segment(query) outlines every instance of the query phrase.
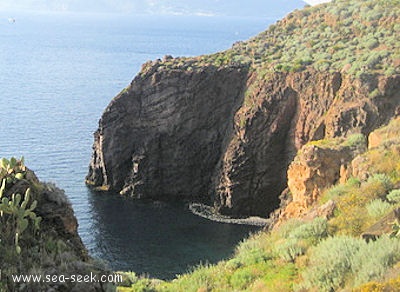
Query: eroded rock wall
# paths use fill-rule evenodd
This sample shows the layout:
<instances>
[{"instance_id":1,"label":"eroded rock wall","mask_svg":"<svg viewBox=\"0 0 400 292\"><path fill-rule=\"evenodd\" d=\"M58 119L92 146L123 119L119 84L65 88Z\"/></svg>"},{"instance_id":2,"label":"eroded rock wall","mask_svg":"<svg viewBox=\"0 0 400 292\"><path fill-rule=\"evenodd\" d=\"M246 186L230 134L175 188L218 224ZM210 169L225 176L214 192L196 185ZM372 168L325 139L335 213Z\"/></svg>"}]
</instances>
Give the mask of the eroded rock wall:
<instances>
[{"instance_id":1,"label":"eroded rock wall","mask_svg":"<svg viewBox=\"0 0 400 292\"><path fill-rule=\"evenodd\" d=\"M163 199L172 197L197 198L206 199L215 166L220 159L226 138L232 130L232 122L234 114L242 103L247 75L247 67L223 67L207 66L193 70L179 69L165 69L158 63L151 64L134 79L130 87L115 98L106 109L99 123L99 128L95 135L94 152L87 181L91 184L121 192L130 196Z\"/></svg>"},{"instance_id":2,"label":"eroded rock wall","mask_svg":"<svg viewBox=\"0 0 400 292\"><path fill-rule=\"evenodd\" d=\"M400 77L396 75L389 77L379 75L356 78L341 73L319 72L310 68L301 72L283 73L266 73L243 66L205 66L189 68L185 65L167 69L160 60L146 66L127 89L113 99L101 118L95 137L94 150L87 181L94 186L113 190L136 197L163 199L173 197L183 197L190 200L212 201L218 212L238 217L246 215L268 216L279 204L279 195L287 186L287 174L288 166L302 146L309 141L358 133L368 134L374 129L386 123L399 111L400 97Z\"/></svg>"},{"instance_id":3,"label":"eroded rock wall","mask_svg":"<svg viewBox=\"0 0 400 292\"><path fill-rule=\"evenodd\" d=\"M340 73L323 73L311 70L298 73L278 73L265 76L251 76L247 94L249 98L235 116L235 132L225 153L215 184L215 205L220 212L235 216L255 214L265 216L279 205L279 195L287 185L287 168L299 149L308 141L348 135L354 133L362 133L367 134L379 126L388 122L397 113L400 102L400 77L369 76L362 79L354 79ZM378 88L379 94L371 97L373 89Z\"/></svg>"}]
</instances>

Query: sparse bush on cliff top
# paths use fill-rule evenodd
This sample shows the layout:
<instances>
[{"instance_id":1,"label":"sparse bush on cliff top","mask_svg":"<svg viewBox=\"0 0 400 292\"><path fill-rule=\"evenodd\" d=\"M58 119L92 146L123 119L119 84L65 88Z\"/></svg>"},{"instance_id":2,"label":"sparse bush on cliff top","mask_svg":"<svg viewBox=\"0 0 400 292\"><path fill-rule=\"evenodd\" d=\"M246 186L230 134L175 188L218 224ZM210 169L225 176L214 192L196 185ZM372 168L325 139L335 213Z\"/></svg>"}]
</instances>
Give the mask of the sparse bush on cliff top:
<instances>
[{"instance_id":1,"label":"sparse bush on cliff top","mask_svg":"<svg viewBox=\"0 0 400 292\"><path fill-rule=\"evenodd\" d=\"M280 66L275 69L293 66L293 60L299 60L306 56L309 61L317 70L341 70L347 63L351 64L350 73L355 74L361 72L380 70L387 65L394 68L394 53L398 47L395 40L395 32L393 28L393 18L399 15L398 3L393 3L374 1L335 1L331 5L312 7L290 14L283 22L279 22L273 29L262 34L255 38L253 42L275 44L284 51L280 59ZM379 47L384 42L385 48L389 47L388 54ZM267 59L273 60L273 50L271 49ZM355 41L359 44L355 47L349 44ZM347 56L355 59L346 62Z\"/></svg>"},{"instance_id":2,"label":"sparse bush on cliff top","mask_svg":"<svg viewBox=\"0 0 400 292\"><path fill-rule=\"evenodd\" d=\"M271 71L294 72L302 71L310 66L319 71L341 71L347 67L344 71L359 78L362 74L384 74L391 75L400 73L399 60L400 58L398 36L400 28L396 21L400 16L400 4L395 1L385 1L367 0L363 1L337 0L327 5L317 6L295 11L282 20L271 26L266 31L247 41L235 43L231 49L219 53L192 58L184 58L168 59L159 63L170 69L200 68L206 66L251 66L256 70L267 68Z\"/></svg>"}]
</instances>

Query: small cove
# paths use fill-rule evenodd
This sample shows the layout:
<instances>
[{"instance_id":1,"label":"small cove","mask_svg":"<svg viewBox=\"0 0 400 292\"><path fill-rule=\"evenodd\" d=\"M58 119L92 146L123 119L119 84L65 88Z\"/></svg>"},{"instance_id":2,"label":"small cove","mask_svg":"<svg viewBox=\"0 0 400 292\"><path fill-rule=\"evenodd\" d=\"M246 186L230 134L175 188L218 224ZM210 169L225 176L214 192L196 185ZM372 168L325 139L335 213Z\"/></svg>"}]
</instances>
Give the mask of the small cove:
<instances>
[{"instance_id":1,"label":"small cove","mask_svg":"<svg viewBox=\"0 0 400 292\"><path fill-rule=\"evenodd\" d=\"M72 204L79 223L79 232L91 255L102 260L113 270L129 270L159 278L168 279L200 263L215 262L231 255L236 244L259 227L218 223L193 215L184 203L164 203L132 200L116 195L94 194L83 184L91 154L92 136L102 112L113 96L129 84L144 62L170 54L174 56L190 56L215 52L228 48L236 41L246 39L265 29L271 21L266 19L183 17L177 18L160 17L156 23L152 17L140 17L109 15L15 13L15 24L2 23L0 31L0 97L3 113L0 119L0 157L24 156L28 166L35 171L41 180L53 182L64 189ZM7 19L8 15L0 15L2 19Z\"/></svg>"}]
</instances>

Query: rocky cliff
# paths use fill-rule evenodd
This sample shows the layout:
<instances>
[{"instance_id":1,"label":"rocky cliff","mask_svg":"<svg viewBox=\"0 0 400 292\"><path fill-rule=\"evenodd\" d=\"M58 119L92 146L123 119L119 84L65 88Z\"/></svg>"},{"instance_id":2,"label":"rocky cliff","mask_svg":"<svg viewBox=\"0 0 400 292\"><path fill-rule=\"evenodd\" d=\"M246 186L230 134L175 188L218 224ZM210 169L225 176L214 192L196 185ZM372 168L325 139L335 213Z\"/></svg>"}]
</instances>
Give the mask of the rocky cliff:
<instances>
[{"instance_id":1,"label":"rocky cliff","mask_svg":"<svg viewBox=\"0 0 400 292\"><path fill-rule=\"evenodd\" d=\"M218 68L214 66L207 66L197 70L171 69L163 68L161 61L145 65L144 71L135 78L130 87L117 96L106 109L100 121L98 130L95 134L94 154L87 179L96 186L103 185L107 187L138 198L163 198L167 197L206 198L215 166L223 153L228 133L232 131L233 115L243 102L243 95L247 74L247 67L230 67Z\"/></svg>"},{"instance_id":2,"label":"rocky cliff","mask_svg":"<svg viewBox=\"0 0 400 292\"><path fill-rule=\"evenodd\" d=\"M351 187L352 183L347 182L352 179L356 181L355 185L367 184L368 179L373 180L374 175L390 174L396 184L388 183L389 187L398 188L397 172L399 168L398 157L400 152L399 141L400 117L392 119L388 125L372 132L366 137L362 134L351 135L346 138L339 137L323 140L313 141L303 146L289 166L287 174L288 180L288 187L285 192L286 197L282 197L282 205L277 214L277 226L289 219L298 218L311 220L318 216L328 218L332 216L336 203L331 200L325 204L321 204L322 196L329 197L325 192L334 186L338 187L337 193L341 195L346 193L344 186ZM371 195L378 196L382 190L372 184L366 187L357 204L369 199ZM358 194L354 192L351 199L341 206L345 205L353 207L351 200L356 200ZM387 234L390 228L383 228ZM333 198L336 193L332 190Z\"/></svg>"},{"instance_id":3,"label":"rocky cliff","mask_svg":"<svg viewBox=\"0 0 400 292\"><path fill-rule=\"evenodd\" d=\"M279 205L279 195L287 186L287 168L299 149L309 141L360 133L366 134L386 123L400 111L400 87L399 64L396 53L398 47L392 12L377 5L370 8L379 12L380 18L360 14L366 4L361 2L336 1L334 5L320 6L294 12L265 32L247 42L237 43L228 51L209 56L158 60L146 63L128 88L114 98L103 114L95 138L87 182L99 189L110 189L136 197L158 198L181 197L190 200L212 201L218 212L234 216L253 215L266 216ZM348 18L354 18L360 27L348 23ZM367 33L359 32L365 25ZM374 38L380 32L382 39Z\"/></svg>"},{"instance_id":4,"label":"rocky cliff","mask_svg":"<svg viewBox=\"0 0 400 292\"><path fill-rule=\"evenodd\" d=\"M78 224L70 203L62 190L52 184L40 182L33 172L25 167L22 161L13 158L9 161L3 158L0 163L0 180L1 184L0 195L0 268L1 272L0 283L0 291L106 291L107 287L112 288L112 284L104 283L94 283L73 281L71 276L80 276L95 275L99 278L102 274L107 275L105 269L97 265L90 259L77 231ZM42 277L42 281L18 282L13 280L12 275L31 275L35 277ZM65 277L49 281L47 277Z\"/></svg>"}]
</instances>

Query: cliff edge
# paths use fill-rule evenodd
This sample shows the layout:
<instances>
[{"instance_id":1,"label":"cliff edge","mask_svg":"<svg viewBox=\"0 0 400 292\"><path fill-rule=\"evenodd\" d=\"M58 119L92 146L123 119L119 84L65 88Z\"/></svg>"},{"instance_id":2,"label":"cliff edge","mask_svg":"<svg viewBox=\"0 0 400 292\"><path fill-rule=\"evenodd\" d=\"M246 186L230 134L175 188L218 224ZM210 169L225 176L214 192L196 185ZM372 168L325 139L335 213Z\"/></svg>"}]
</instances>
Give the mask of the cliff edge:
<instances>
[{"instance_id":1,"label":"cliff edge","mask_svg":"<svg viewBox=\"0 0 400 292\"><path fill-rule=\"evenodd\" d=\"M251 40L234 44L230 50L212 55L193 58L170 58L146 63L130 85L111 101L100 120L95 136L87 183L99 189L109 189L138 198L170 199L175 197L212 203L218 212L237 217L251 215L266 216L278 207L280 194L287 186L287 169L298 150L309 141L346 136L357 133L367 135L380 126L386 124L400 112L400 63L397 37L400 28L395 21L399 8L394 2L352 1L342 0L294 12Z\"/></svg>"}]
</instances>

